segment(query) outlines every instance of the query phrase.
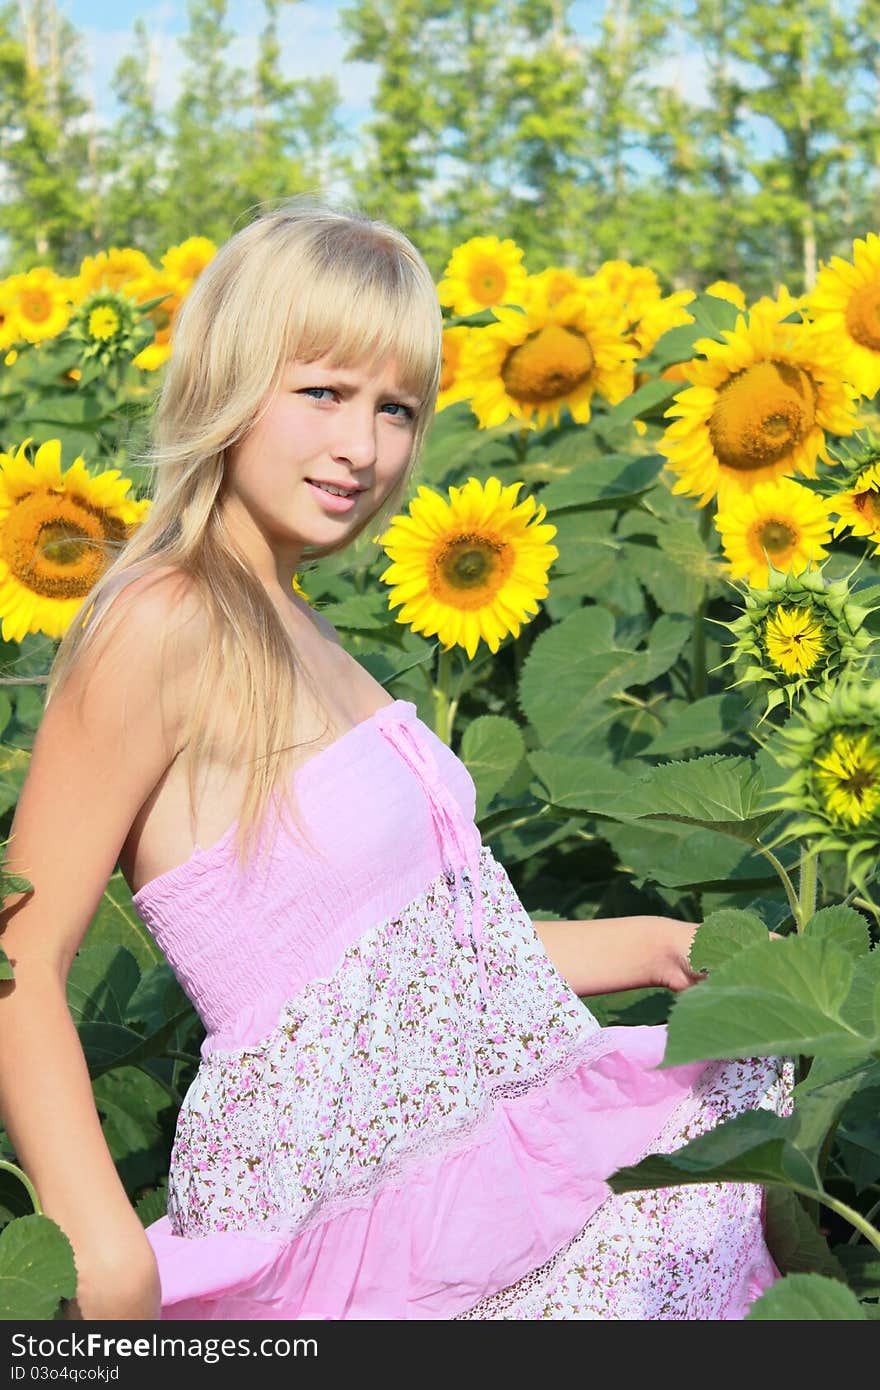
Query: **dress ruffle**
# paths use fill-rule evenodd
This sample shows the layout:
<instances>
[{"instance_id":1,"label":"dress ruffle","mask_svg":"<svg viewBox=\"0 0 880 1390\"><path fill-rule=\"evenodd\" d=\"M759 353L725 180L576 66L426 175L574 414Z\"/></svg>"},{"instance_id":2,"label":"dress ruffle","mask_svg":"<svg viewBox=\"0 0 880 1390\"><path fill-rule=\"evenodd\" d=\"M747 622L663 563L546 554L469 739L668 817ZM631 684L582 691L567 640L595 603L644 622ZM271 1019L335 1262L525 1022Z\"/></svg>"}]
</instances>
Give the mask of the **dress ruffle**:
<instances>
[{"instance_id":1,"label":"dress ruffle","mask_svg":"<svg viewBox=\"0 0 880 1390\"><path fill-rule=\"evenodd\" d=\"M610 1194L605 1176L644 1153L646 1135L657 1135L676 1110L690 1103L690 1092L705 1063L653 1071L663 1056L665 1027L604 1029L601 1037L610 1050L522 1095L497 1100L489 1123L455 1152L445 1151L384 1185L370 1197L290 1239L247 1231L212 1232L196 1237L174 1236L168 1216L148 1228L162 1276L163 1318L451 1318L544 1262L584 1224Z\"/></svg>"}]
</instances>

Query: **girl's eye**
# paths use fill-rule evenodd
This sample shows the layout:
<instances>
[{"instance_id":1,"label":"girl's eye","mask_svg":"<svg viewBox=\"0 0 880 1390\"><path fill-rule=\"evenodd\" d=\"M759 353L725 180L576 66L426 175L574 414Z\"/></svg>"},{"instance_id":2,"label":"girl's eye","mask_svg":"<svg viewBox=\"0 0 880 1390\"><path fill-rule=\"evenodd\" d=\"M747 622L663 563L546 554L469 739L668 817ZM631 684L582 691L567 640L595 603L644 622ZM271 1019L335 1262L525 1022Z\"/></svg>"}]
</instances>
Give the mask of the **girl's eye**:
<instances>
[{"instance_id":1,"label":"girl's eye","mask_svg":"<svg viewBox=\"0 0 880 1390\"><path fill-rule=\"evenodd\" d=\"M302 394L307 394L317 399L322 397L322 393L331 396L336 393L331 388L303 388Z\"/></svg>"},{"instance_id":2,"label":"girl's eye","mask_svg":"<svg viewBox=\"0 0 880 1390\"><path fill-rule=\"evenodd\" d=\"M405 404L397 402L391 402L382 407L386 410L390 409L395 412L400 412L400 414L396 414L395 418L403 418L413 420L415 414L414 410Z\"/></svg>"}]
</instances>

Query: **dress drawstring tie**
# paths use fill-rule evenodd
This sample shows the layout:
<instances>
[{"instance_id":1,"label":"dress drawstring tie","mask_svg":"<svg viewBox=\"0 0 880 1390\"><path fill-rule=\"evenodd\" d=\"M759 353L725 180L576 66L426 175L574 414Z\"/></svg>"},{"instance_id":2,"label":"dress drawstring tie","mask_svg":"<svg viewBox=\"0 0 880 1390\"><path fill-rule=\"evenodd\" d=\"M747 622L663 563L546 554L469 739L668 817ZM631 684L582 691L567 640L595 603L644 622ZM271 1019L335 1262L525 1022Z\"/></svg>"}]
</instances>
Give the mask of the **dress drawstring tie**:
<instances>
[{"instance_id":1,"label":"dress drawstring tie","mask_svg":"<svg viewBox=\"0 0 880 1390\"><path fill-rule=\"evenodd\" d=\"M470 876L471 934L476 955L484 1009L488 1002L489 987L485 969L483 946L484 942L482 898L479 873L482 842L478 828L473 820L466 820L457 801L440 776L432 750L422 741L411 723L397 720L387 720L379 723L380 730L392 744L419 780L427 796L446 871L454 875L455 907L454 937L458 945L466 944L468 937L461 906L463 890L462 868L467 867ZM450 842L454 849L454 857L448 853Z\"/></svg>"}]
</instances>

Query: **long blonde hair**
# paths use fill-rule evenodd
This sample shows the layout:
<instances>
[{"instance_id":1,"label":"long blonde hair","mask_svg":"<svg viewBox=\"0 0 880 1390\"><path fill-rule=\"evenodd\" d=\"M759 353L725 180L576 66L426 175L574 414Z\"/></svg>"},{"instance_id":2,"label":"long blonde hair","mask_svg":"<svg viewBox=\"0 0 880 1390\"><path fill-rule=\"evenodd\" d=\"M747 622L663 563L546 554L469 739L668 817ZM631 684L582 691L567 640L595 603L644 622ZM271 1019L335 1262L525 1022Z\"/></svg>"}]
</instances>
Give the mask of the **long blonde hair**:
<instances>
[{"instance_id":1,"label":"long blonde hair","mask_svg":"<svg viewBox=\"0 0 880 1390\"><path fill-rule=\"evenodd\" d=\"M92 642L114 598L134 579L169 567L192 581L208 616L209 640L187 726L189 808L193 825L197 769L209 748L219 689L231 690L236 722L234 753L251 764L236 835L241 866L251 850L270 798L293 801L293 788L282 772L295 710L293 671L313 684L270 597L223 522L220 501L228 449L247 435L277 390L285 365L294 358L307 363L329 354L341 368L394 357L401 386L421 401L415 420L413 449L405 472L383 505L336 543L304 547L303 560L321 558L347 547L369 526L379 535L403 504L425 434L434 413L441 361L442 320L435 286L424 260L400 230L357 213L298 197L261 214L222 245L185 300L175 326L174 346L153 418L152 439L146 458L152 469L152 504L144 521L90 591L61 642L47 684L47 704L80 653Z\"/></svg>"}]
</instances>

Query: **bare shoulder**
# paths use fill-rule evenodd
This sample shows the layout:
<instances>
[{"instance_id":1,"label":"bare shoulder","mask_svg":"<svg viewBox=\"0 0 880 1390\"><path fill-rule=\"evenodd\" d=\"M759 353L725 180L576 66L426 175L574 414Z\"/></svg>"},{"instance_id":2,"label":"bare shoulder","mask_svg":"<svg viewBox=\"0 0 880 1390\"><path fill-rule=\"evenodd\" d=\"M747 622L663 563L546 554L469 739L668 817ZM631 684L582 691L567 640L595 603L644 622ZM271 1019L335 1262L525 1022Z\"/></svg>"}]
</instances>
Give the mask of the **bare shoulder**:
<instances>
[{"instance_id":1,"label":"bare shoulder","mask_svg":"<svg viewBox=\"0 0 880 1390\"><path fill-rule=\"evenodd\" d=\"M312 609L315 620L321 633L329 640L339 647L343 645L338 633L332 623L321 613L317 609Z\"/></svg>"}]
</instances>

